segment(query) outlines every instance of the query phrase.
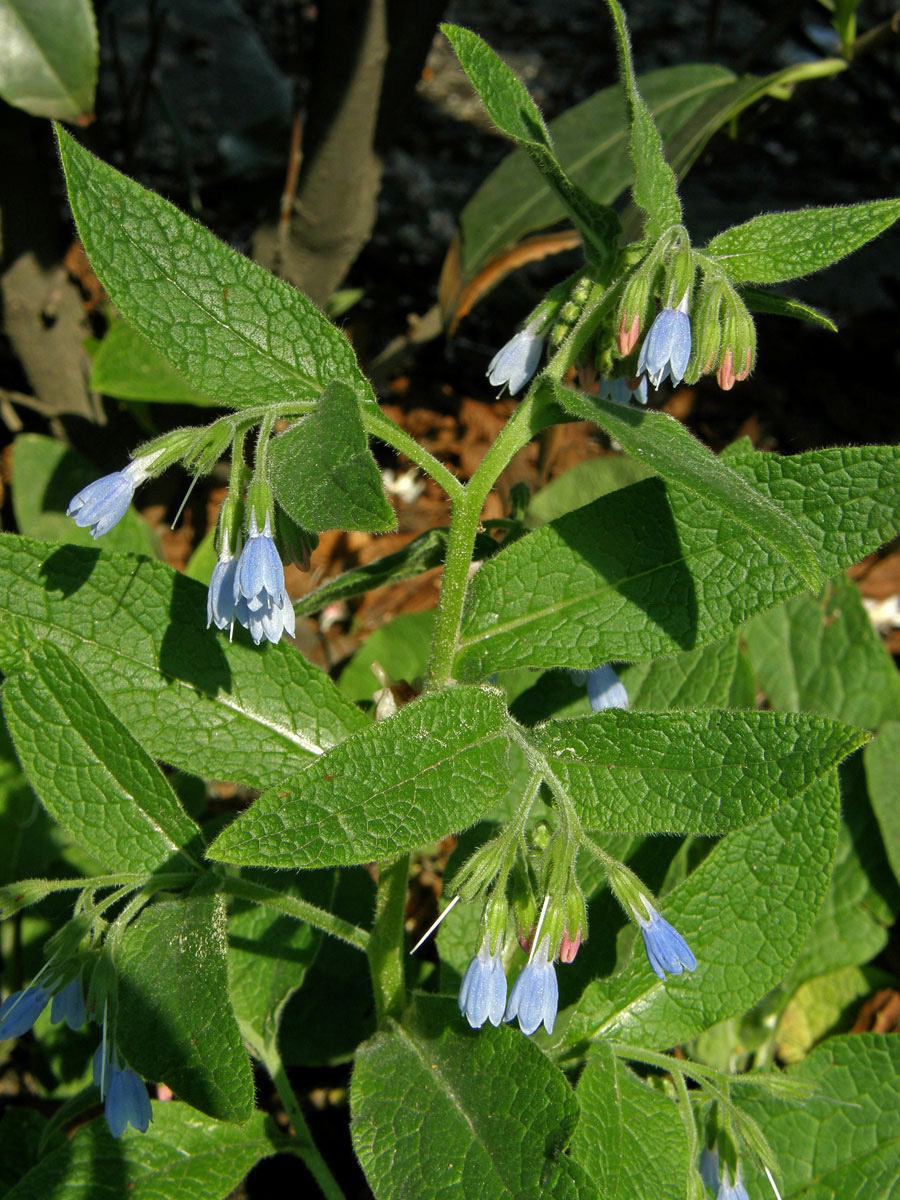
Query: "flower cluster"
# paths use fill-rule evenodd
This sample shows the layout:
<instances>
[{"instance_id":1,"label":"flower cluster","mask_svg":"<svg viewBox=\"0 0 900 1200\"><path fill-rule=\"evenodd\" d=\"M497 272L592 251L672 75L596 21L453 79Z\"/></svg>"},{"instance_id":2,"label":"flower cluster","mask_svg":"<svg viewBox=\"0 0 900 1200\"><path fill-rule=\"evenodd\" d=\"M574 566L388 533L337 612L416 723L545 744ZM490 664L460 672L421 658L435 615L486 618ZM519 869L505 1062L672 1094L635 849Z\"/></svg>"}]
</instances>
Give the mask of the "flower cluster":
<instances>
[{"instance_id":1,"label":"flower cluster","mask_svg":"<svg viewBox=\"0 0 900 1200\"><path fill-rule=\"evenodd\" d=\"M268 514L261 532L252 510L247 543L237 558L232 554L228 535L223 539L223 547L211 578L207 601L208 626L213 623L220 629L232 627L235 620L249 630L255 643L259 644L264 638L276 644L284 632L293 637L295 630L295 614L285 586L283 566L276 547Z\"/></svg>"},{"instance_id":2,"label":"flower cluster","mask_svg":"<svg viewBox=\"0 0 900 1200\"><path fill-rule=\"evenodd\" d=\"M264 638L276 644L283 635L293 636L295 632L295 613L285 586L284 571L272 531L272 522L268 511L261 531L258 525L255 508L251 510L247 541L239 555L233 554L231 533L226 532L222 539L222 547L210 581L207 600L208 627L214 624L218 629L233 628L235 621L247 628L257 646ZM88 527L95 538L105 534L122 519L139 484L148 478L161 451L136 458L123 470L104 477L82 489L70 502L66 512L80 527Z\"/></svg>"},{"instance_id":3,"label":"flower cluster","mask_svg":"<svg viewBox=\"0 0 900 1200\"><path fill-rule=\"evenodd\" d=\"M129 1123L140 1133L146 1132L153 1117L151 1105L146 1086L139 1076L129 1067L120 1065L114 1046L106 1040L105 1034L92 1059L92 1076L94 1085L99 1089L104 1106L106 1120L113 1137L121 1137Z\"/></svg>"},{"instance_id":4,"label":"flower cluster","mask_svg":"<svg viewBox=\"0 0 900 1200\"><path fill-rule=\"evenodd\" d=\"M515 980L507 1003L507 989L500 948L491 956L489 948L489 935L485 935L482 945L465 972L458 998L460 1011L473 1029L478 1029L488 1020L497 1027L501 1021L510 1022L517 1019L523 1033L530 1036L543 1024L548 1033L552 1033L558 1006L558 984L550 953L550 939L545 936Z\"/></svg>"},{"instance_id":5,"label":"flower cluster","mask_svg":"<svg viewBox=\"0 0 900 1200\"><path fill-rule=\"evenodd\" d=\"M0 1041L20 1037L29 1031L51 1000L51 1024L57 1024L63 1021L74 1031L81 1030L87 1019L81 972L64 984L59 980L43 983L33 983L7 997L0 1006ZM119 1138L129 1123L141 1132L146 1132L153 1115L146 1085L130 1067L120 1065L113 1046L108 1042L104 1025L103 1037L92 1059L93 1083L99 1088L105 1104L105 1116L113 1136Z\"/></svg>"}]
</instances>

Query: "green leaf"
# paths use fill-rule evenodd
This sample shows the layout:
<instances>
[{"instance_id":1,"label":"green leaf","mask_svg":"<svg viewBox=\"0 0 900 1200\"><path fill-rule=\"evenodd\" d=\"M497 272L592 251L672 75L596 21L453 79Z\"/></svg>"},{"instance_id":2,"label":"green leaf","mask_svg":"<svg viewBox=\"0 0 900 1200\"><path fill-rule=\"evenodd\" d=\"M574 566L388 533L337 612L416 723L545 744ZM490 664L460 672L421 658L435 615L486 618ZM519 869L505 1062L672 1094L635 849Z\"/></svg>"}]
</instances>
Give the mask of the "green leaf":
<instances>
[{"instance_id":1,"label":"green leaf","mask_svg":"<svg viewBox=\"0 0 900 1200\"><path fill-rule=\"evenodd\" d=\"M125 1060L147 1080L164 1082L181 1098L211 1117L240 1124L249 1120L254 1108L254 1089L251 1067L229 998L226 953L227 921L223 897L196 893L150 904L124 931L117 943L115 958L119 1003L116 1036Z\"/></svg>"},{"instance_id":2,"label":"green leaf","mask_svg":"<svg viewBox=\"0 0 900 1200\"><path fill-rule=\"evenodd\" d=\"M524 85L515 74L483 40L471 30L446 23L439 27L450 43L462 67L479 96L491 120L508 137L517 142L541 146L552 151L552 145L543 118Z\"/></svg>"},{"instance_id":3,"label":"green leaf","mask_svg":"<svg viewBox=\"0 0 900 1200\"><path fill-rule=\"evenodd\" d=\"M228 957L230 998L243 1035L255 1054L275 1046L282 1012L292 993L300 987L319 950L323 935L303 922L272 911L265 906L240 899L231 902L228 926ZM322 907L331 908L336 882L335 873L306 873L299 877L249 871L248 877L290 896L299 896Z\"/></svg>"},{"instance_id":4,"label":"green leaf","mask_svg":"<svg viewBox=\"0 0 900 1200\"><path fill-rule=\"evenodd\" d=\"M776 1034L779 1059L785 1063L799 1062L807 1055L814 1045L830 1033L849 1031L864 999L880 988L893 986L898 980L882 971L851 966L819 975L801 985L791 998L780 1018Z\"/></svg>"},{"instance_id":5,"label":"green leaf","mask_svg":"<svg viewBox=\"0 0 900 1200\"><path fill-rule=\"evenodd\" d=\"M352 1057L360 1043L374 1033L375 1013L371 989L360 985L361 959L359 950L335 938L325 937L313 963L305 972L301 986L287 1001L279 1029L278 1044L282 1060L287 1066L318 1066L346 1062ZM338 871L337 889L328 909L343 919L360 926L369 925L375 906L375 884L367 869L360 867ZM267 879L271 887L273 876L269 873Z\"/></svg>"},{"instance_id":6,"label":"green leaf","mask_svg":"<svg viewBox=\"0 0 900 1200\"><path fill-rule=\"evenodd\" d=\"M194 774L264 787L299 767L300 763L368 723L364 715L340 694L331 680L285 643L258 650L240 630L233 643L215 631L206 631L206 589L160 563L79 547L59 547L0 533L0 609L6 629L18 621L33 638L53 640L81 667L110 708L150 755ZM21 637L0 637L0 665L12 674L21 666Z\"/></svg>"},{"instance_id":7,"label":"green leaf","mask_svg":"<svg viewBox=\"0 0 900 1200\"><path fill-rule=\"evenodd\" d=\"M396 517L385 495L379 470L369 449L355 393L349 387L335 380L321 395L313 412L270 443L268 451L271 482L279 502L291 518L302 527L317 532L333 529L382 532L396 528Z\"/></svg>"},{"instance_id":8,"label":"green leaf","mask_svg":"<svg viewBox=\"0 0 900 1200\"><path fill-rule=\"evenodd\" d=\"M22 433L14 440L12 456L12 485L13 509L18 529L24 536L88 546L96 545L89 529L78 527L73 520L65 515L69 502L83 487L97 479L101 472L78 452L67 448L55 439L33 433ZM149 526L130 506L124 516L104 537L104 548L159 557L157 538Z\"/></svg>"},{"instance_id":9,"label":"green leaf","mask_svg":"<svg viewBox=\"0 0 900 1200\"><path fill-rule=\"evenodd\" d=\"M437 1195L498 1200L545 1195L558 1200L571 1200L589 1193L576 1190L563 1153L577 1120L577 1101L563 1075L534 1044L509 1027L471 1032L462 1022L454 1001L418 995L401 1024L390 1022L358 1052L351 1088L352 1137L355 1149L377 1200L400 1200Z\"/></svg>"},{"instance_id":10,"label":"green leaf","mask_svg":"<svg viewBox=\"0 0 900 1200\"><path fill-rule=\"evenodd\" d=\"M759 684L774 708L818 712L874 731L886 720L900 718L900 677L891 658L871 624L856 586L843 575L828 583L820 596L801 596L750 621L743 631L749 657Z\"/></svg>"},{"instance_id":11,"label":"green leaf","mask_svg":"<svg viewBox=\"0 0 900 1200\"><path fill-rule=\"evenodd\" d=\"M618 673L627 692L631 708L637 710L652 710L706 708L752 708L756 706L755 682L739 637L734 635L719 642L668 658L625 667Z\"/></svg>"},{"instance_id":12,"label":"green leaf","mask_svg":"<svg viewBox=\"0 0 900 1200\"><path fill-rule=\"evenodd\" d=\"M565 410L579 418L596 422L630 454L658 473L668 482L676 483L710 501L732 520L743 526L783 559L810 589L822 585L822 575L816 554L799 525L783 508L770 501L700 442L676 419L660 411L642 411L621 406L604 399L575 392L565 386L553 384L553 396Z\"/></svg>"},{"instance_id":13,"label":"green leaf","mask_svg":"<svg viewBox=\"0 0 900 1200\"><path fill-rule=\"evenodd\" d=\"M558 196L539 175L524 150L516 149L491 173L462 211L460 222L463 277L470 280L492 255L533 232L552 226L567 214ZM564 112L548 126L558 158L569 177L599 204L612 204L629 185L634 175L628 152L628 125L622 86L616 83ZM729 93L736 77L720 65L687 64L640 75L638 84L667 143L707 100Z\"/></svg>"},{"instance_id":14,"label":"green leaf","mask_svg":"<svg viewBox=\"0 0 900 1200\"><path fill-rule=\"evenodd\" d=\"M201 841L199 830L183 809L157 766L104 701L83 671L57 646L48 641L28 654L28 666L3 684L3 712L18 755L29 780L47 810L78 843L111 871L151 872L166 865L181 871L193 863Z\"/></svg>"},{"instance_id":15,"label":"green leaf","mask_svg":"<svg viewBox=\"0 0 900 1200\"><path fill-rule=\"evenodd\" d=\"M525 517L525 524L528 529L537 528L557 518L613 491L651 476L654 472L642 463L625 455L605 455L577 463L537 492L531 499Z\"/></svg>"},{"instance_id":16,"label":"green leaf","mask_svg":"<svg viewBox=\"0 0 900 1200\"><path fill-rule=\"evenodd\" d=\"M599 205L570 180L558 162L543 118L521 81L488 45L473 32L450 24L443 24L440 28L450 42L464 71L481 99L488 114L499 130L524 148L579 229L587 250L591 252L598 268L611 276L620 228L618 217L611 208Z\"/></svg>"},{"instance_id":17,"label":"green leaf","mask_svg":"<svg viewBox=\"0 0 900 1200\"><path fill-rule=\"evenodd\" d=\"M849 254L877 236L900 218L900 198L851 205L797 210L793 212L764 214L723 232L712 239L704 251L714 258L736 282L769 284L801 277L828 266Z\"/></svg>"},{"instance_id":18,"label":"green leaf","mask_svg":"<svg viewBox=\"0 0 900 1200\"><path fill-rule=\"evenodd\" d=\"M165 1200L226 1200L256 1162L286 1147L271 1118L257 1112L243 1129L208 1118L186 1104L171 1101L153 1104L153 1121L145 1134L128 1127L119 1140L112 1137L102 1116L79 1128L64 1145L48 1153L4 1196L4 1200L77 1200L89 1196L97 1200Z\"/></svg>"},{"instance_id":19,"label":"green leaf","mask_svg":"<svg viewBox=\"0 0 900 1200\"><path fill-rule=\"evenodd\" d=\"M619 67L629 107L631 119L630 149L634 167L633 195L635 202L647 216L645 235L649 241L655 239L669 227L681 223L681 208L677 193L675 175L664 154L661 137L649 109L637 87L632 60L630 42L624 13L617 0L606 0L615 26L618 44Z\"/></svg>"},{"instance_id":20,"label":"green leaf","mask_svg":"<svg viewBox=\"0 0 900 1200\"><path fill-rule=\"evenodd\" d=\"M689 1162L685 1128L676 1102L637 1078L628 1067L616 1059L609 1047L600 1044L590 1053L576 1090L581 1112L571 1144L571 1156L584 1167L596 1188L596 1194L607 1200L633 1200L638 1197L652 1197L656 1200L684 1200Z\"/></svg>"},{"instance_id":21,"label":"green leaf","mask_svg":"<svg viewBox=\"0 0 900 1200\"><path fill-rule=\"evenodd\" d=\"M891 871L867 794L861 755L856 755L843 763L839 773L843 816L831 882L818 915L804 947L792 969L789 984L793 987L824 972L866 963L881 951L887 942L890 929L900 909L900 893Z\"/></svg>"},{"instance_id":22,"label":"green leaf","mask_svg":"<svg viewBox=\"0 0 900 1200\"><path fill-rule=\"evenodd\" d=\"M697 970L660 981L653 975L639 942L630 961L618 975L589 984L576 1008L564 1039L567 1045L598 1038L653 1048L666 1048L692 1037L720 1021L744 1012L781 981L803 945L826 890L833 860L840 817L840 795L835 773L784 805L759 825L727 835L681 885L666 895L662 913L686 939L698 960Z\"/></svg>"},{"instance_id":23,"label":"green leaf","mask_svg":"<svg viewBox=\"0 0 900 1200\"><path fill-rule=\"evenodd\" d=\"M470 825L504 794L509 720L498 692L459 687L421 697L392 716L345 740L302 770L266 792L218 836L208 855L216 860L244 864L298 868L366 863L405 852Z\"/></svg>"},{"instance_id":24,"label":"green leaf","mask_svg":"<svg viewBox=\"0 0 900 1200\"><path fill-rule=\"evenodd\" d=\"M410 613L404 613L374 631L345 666L339 679L341 693L356 701L371 700L373 693L382 686L370 667L375 661L396 681L404 680L411 684L426 674L436 613L433 609Z\"/></svg>"},{"instance_id":25,"label":"green leaf","mask_svg":"<svg viewBox=\"0 0 900 1200\"><path fill-rule=\"evenodd\" d=\"M833 332L839 331L837 325L828 317L811 306L795 299L750 288L741 288L741 295L751 312L778 315L807 321Z\"/></svg>"},{"instance_id":26,"label":"green leaf","mask_svg":"<svg viewBox=\"0 0 900 1200\"><path fill-rule=\"evenodd\" d=\"M292 403L318 395L334 379L347 383L361 400L375 401L370 385L360 371L349 342L302 293L219 242L211 233L169 203L89 153L60 128L56 130L71 203L78 231L92 266L121 314L190 384L211 401L232 408L269 403Z\"/></svg>"},{"instance_id":27,"label":"green leaf","mask_svg":"<svg viewBox=\"0 0 900 1200\"><path fill-rule=\"evenodd\" d=\"M125 321L120 319L113 323L101 342L93 359L90 381L90 388L112 397L131 401L191 404L199 407L208 406L214 403L194 389L147 340Z\"/></svg>"},{"instance_id":28,"label":"green leaf","mask_svg":"<svg viewBox=\"0 0 900 1200\"><path fill-rule=\"evenodd\" d=\"M604 661L643 661L691 649L723 638L748 618L805 590L802 583L756 538L700 496L653 478L624 488L521 538L485 563L470 584L459 653L454 667L458 679L482 679L493 671L513 666L590 668ZM762 453L729 458L730 468L800 523L827 574L835 574L891 538L900 524L900 450L889 447L852 447L810 452L788 458Z\"/></svg>"},{"instance_id":29,"label":"green leaf","mask_svg":"<svg viewBox=\"0 0 900 1200\"><path fill-rule=\"evenodd\" d=\"M590 717L551 721L532 732L587 827L607 832L720 834L758 822L786 801L800 795L868 739L865 733L813 715L721 710L657 714L608 709Z\"/></svg>"},{"instance_id":30,"label":"green leaf","mask_svg":"<svg viewBox=\"0 0 900 1200\"><path fill-rule=\"evenodd\" d=\"M0 96L9 103L35 116L71 121L89 117L93 111L98 59L97 29L90 0L0 0L0 43L4 51L0 59Z\"/></svg>"},{"instance_id":31,"label":"green leaf","mask_svg":"<svg viewBox=\"0 0 900 1200\"><path fill-rule=\"evenodd\" d=\"M864 753L865 770L871 802L880 827L886 853L896 878L900 882L900 809L897 804L897 797L900 793L900 722L893 721L885 724Z\"/></svg>"},{"instance_id":32,"label":"green leaf","mask_svg":"<svg viewBox=\"0 0 900 1200\"><path fill-rule=\"evenodd\" d=\"M770 1099L742 1100L741 1107L759 1123L774 1152L783 1176L781 1193L785 1200L831 1200L835 1197L892 1200L900 1177L900 1040L893 1035L859 1034L831 1038L788 1074L812 1086L813 1095L800 1106Z\"/></svg>"}]
</instances>

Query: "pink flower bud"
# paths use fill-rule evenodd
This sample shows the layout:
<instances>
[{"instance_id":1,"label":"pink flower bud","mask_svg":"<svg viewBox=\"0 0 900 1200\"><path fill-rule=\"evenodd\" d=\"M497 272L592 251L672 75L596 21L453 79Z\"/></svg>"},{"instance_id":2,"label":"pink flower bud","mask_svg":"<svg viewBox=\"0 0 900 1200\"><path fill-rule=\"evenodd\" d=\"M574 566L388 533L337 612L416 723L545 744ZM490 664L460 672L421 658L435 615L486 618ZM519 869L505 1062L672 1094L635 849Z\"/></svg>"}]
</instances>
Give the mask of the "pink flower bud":
<instances>
[{"instance_id":1,"label":"pink flower bud","mask_svg":"<svg viewBox=\"0 0 900 1200\"><path fill-rule=\"evenodd\" d=\"M733 356L732 351L729 347L725 352L717 372L717 379L719 387L723 390L731 390L734 385L736 377L733 367Z\"/></svg>"},{"instance_id":2,"label":"pink flower bud","mask_svg":"<svg viewBox=\"0 0 900 1200\"><path fill-rule=\"evenodd\" d=\"M627 315L623 313L620 323L617 338L617 344L620 355L624 357L630 354L634 349L638 341L640 330L640 316L637 312L626 330Z\"/></svg>"},{"instance_id":3,"label":"pink flower bud","mask_svg":"<svg viewBox=\"0 0 900 1200\"><path fill-rule=\"evenodd\" d=\"M579 950L582 940L582 930L579 928L574 940L570 937L568 927L562 937L559 950L559 957L561 962L568 964L573 962Z\"/></svg>"}]
</instances>

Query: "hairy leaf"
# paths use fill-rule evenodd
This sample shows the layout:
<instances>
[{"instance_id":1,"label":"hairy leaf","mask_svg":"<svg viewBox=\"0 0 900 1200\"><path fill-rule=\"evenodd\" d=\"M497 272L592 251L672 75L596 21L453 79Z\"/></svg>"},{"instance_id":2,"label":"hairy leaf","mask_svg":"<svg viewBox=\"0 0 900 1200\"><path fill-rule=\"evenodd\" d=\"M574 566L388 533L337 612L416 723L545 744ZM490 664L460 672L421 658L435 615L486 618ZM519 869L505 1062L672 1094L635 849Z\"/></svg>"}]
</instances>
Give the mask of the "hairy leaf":
<instances>
[{"instance_id":1,"label":"hairy leaf","mask_svg":"<svg viewBox=\"0 0 900 1200\"><path fill-rule=\"evenodd\" d=\"M345 382L361 399L373 401L372 389L360 370L349 342L302 293L224 245L215 236L168 202L89 153L60 128L56 132L77 229L92 266L122 315L194 388L214 402L233 408L316 397L333 379Z\"/></svg>"},{"instance_id":2,"label":"hairy leaf","mask_svg":"<svg viewBox=\"0 0 900 1200\"><path fill-rule=\"evenodd\" d=\"M390 1022L359 1050L351 1087L352 1132L354 1147L375 1195L381 1200L443 1195L496 1200L543 1195L566 1200L589 1194L576 1189L563 1152L577 1120L577 1101L563 1075L533 1043L511 1028L468 1030L452 1001L420 995L399 1024Z\"/></svg>"},{"instance_id":3,"label":"hairy leaf","mask_svg":"<svg viewBox=\"0 0 900 1200\"><path fill-rule=\"evenodd\" d=\"M868 739L864 732L807 714L715 710L658 714L608 709L590 717L551 721L535 730L532 736L544 748L554 773L572 799L584 825L606 832L719 834L754 823L831 771L840 761Z\"/></svg>"},{"instance_id":4,"label":"hairy leaf","mask_svg":"<svg viewBox=\"0 0 900 1200\"><path fill-rule=\"evenodd\" d=\"M49 638L69 654L124 725L152 756L213 779L230 779L261 788L292 771L309 758L367 723L365 716L338 692L331 680L285 643L255 649L241 630L233 642L215 631L206 631L206 589L157 562L87 548L53 545L0 533L0 610L6 622L17 621L36 639ZM21 664L20 638L0 638L0 662L5 673L14 673Z\"/></svg>"},{"instance_id":5,"label":"hairy leaf","mask_svg":"<svg viewBox=\"0 0 900 1200\"><path fill-rule=\"evenodd\" d=\"M504 794L509 721L499 693L476 688L454 688L419 698L393 716L349 738L301 771L264 793L251 808L222 832L209 851L210 858L233 863L300 868L363 863L403 853L471 824Z\"/></svg>"},{"instance_id":6,"label":"hairy leaf","mask_svg":"<svg viewBox=\"0 0 900 1200\"><path fill-rule=\"evenodd\" d=\"M7 680L3 687L3 712L20 760L28 778L45 807L85 850L112 871L150 872L167 864L176 870L189 869L202 841L198 827L187 815L160 770L100 696L87 675L57 646L49 641L28 652L28 667Z\"/></svg>"}]
</instances>

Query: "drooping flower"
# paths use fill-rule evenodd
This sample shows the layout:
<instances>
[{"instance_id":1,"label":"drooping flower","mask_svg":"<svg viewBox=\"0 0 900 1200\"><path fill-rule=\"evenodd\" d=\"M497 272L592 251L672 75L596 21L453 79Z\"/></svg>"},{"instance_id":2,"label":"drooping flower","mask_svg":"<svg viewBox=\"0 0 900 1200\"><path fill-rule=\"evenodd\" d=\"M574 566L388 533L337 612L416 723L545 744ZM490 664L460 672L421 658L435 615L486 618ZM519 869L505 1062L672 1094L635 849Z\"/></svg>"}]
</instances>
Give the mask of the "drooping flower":
<instances>
[{"instance_id":1,"label":"drooping flower","mask_svg":"<svg viewBox=\"0 0 900 1200\"><path fill-rule=\"evenodd\" d=\"M79 527L89 527L93 537L98 538L114 527L125 514L133 497L135 489L150 476L150 470L159 453L137 457L122 470L103 477L86 486L71 499L66 512Z\"/></svg>"},{"instance_id":2,"label":"drooping flower","mask_svg":"<svg viewBox=\"0 0 900 1200\"><path fill-rule=\"evenodd\" d=\"M229 545L225 543L212 573L208 591L207 603L208 627L213 623L220 631L233 624L235 607L235 577L238 561L231 553Z\"/></svg>"},{"instance_id":3,"label":"drooping flower","mask_svg":"<svg viewBox=\"0 0 900 1200\"><path fill-rule=\"evenodd\" d=\"M487 1019L496 1027L503 1019L506 1004L507 988L499 947L495 954L490 954L490 935L486 933L478 952L468 965L460 988L458 1001L461 1014L465 1016L471 1028L480 1029Z\"/></svg>"},{"instance_id":4,"label":"drooping flower","mask_svg":"<svg viewBox=\"0 0 900 1200\"><path fill-rule=\"evenodd\" d=\"M691 348L691 325L687 310L689 293L685 293L677 308L667 307L660 312L653 323L642 346L638 361L638 374L646 371L654 388L658 388L664 379L669 378L675 386L683 379L690 358Z\"/></svg>"},{"instance_id":5,"label":"drooping flower","mask_svg":"<svg viewBox=\"0 0 900 1200\"><path fill-rule=\"evenodd\" d=\"M732 1183L727 1167L722 1170L722 1176L716 1195L716 1200L749 1200L749 1196L741 1178L739 1168L736 1176Z\"/></svg>"},{"instance_id":6,"label":"drooping flower","mask_svg":"<svg viewBox=\"0 0 900 1200\"><path fill-rule=\"evenodd\" d=\"M276 548L268 515L263 530L259 531L254 510L251 514L248 539L237 562L233 580L234 618L249 629L255 643L259 644L265 636L271 643L277 643L285 631L292 637L295 631L295 614L285 587L283 567Z\"/></svg>"},{"instance_id":7,"label":"drooping flower","mask_svg":"<svg viewBox=\"0 0 900 1200\"><path fill-rule=\"evenodd\" d=\"M711 1190L717 1190L720 1181L719 1158L717 1146L710 1149L704 1146L699 1159L698 1170L704 1185Z\"/></svg>"},{"instance_id":8,"label":"drooping flower","mask_svg":"<svg viewBox=\"0 0 900 1200\"><path fill-rule=\"evenodd\" d=\"M626 689L609 663L604 663L588 672L587 679L587 689L591 709L595 712L611 708L628 709L629 701Z\"/></svg>"},{"instance_id":9,"label":"drooping flower","mask_svg":"<svg viewBox=\"0 0 900 1200\"><path fill-rule=\"evenodd\" d=\"M86 1010L84 1000L81 976L80 974L53 996L51 1011L51 1024L57 1024L64 1020L70 1029L75 1030L81 1029L86 1020Z\"/></svg>"},{"instance_id":10,"label":"drooping flower","mask_svg":"<svg viewBox=\"0 0 900 1200\"><path fill-rule=\"evenodd\" d=\"M489 382L496 387L507 384L510 395L515 395L531 378L535 372L541 355L544 340L538 331L539 326L532 324L519 331L501 348L490 362L487 372Z\"/></svg>"},{"instance_id":11,"label":"drooping flower","mask_svg":"<svg viewBox=\"0 0 900 1200\"><path fill-rule=\"evenodd\" d=\"M632 398L645 406L648 401L648 391L646 377L640 376L632 380L621 376L614 379L601 379L598 395L620 405L627 405Z\"/></svg>"},{"instance_id":12,"label":"drooping flower","mask_svg":"<svg viewBox=\"0 0 900 1200\"><path fill-rule=\"evenodd\" d=\"M120 1066L113 1046L107 1042L105 1036L92 1057L92 1072L94 1085L99 1088L105 1104L105 1115L110 1131L115 1138L121 1137L129 1123L139 1132L145 1132L153 1118L152 1109L146 1086L141 1078L128 1066Z\"/></svg>"},{"instance_id":13,"label":"drooping flower","mask_svg":"<svg viewBox=\"0 0 900 1200\"><path fill-rule=\"evenodd\" d=\"M512 987L504 1018L508 1023L517 1018L521 1029L527 1036L533 1034L543 1022L547 1033L552 1033L558 1006L558 986L554 967L550 959L550 947L549 936L544 936L529 963L523 968Z\"/></svg>"},{"instance_id":14,"label":"drooping flower","mask_svg":"<svg viewBox=\"0 0 900 1200\"><path fill-rule=\"evenodd\" d=\"M32 984L22 990L12 993L0 1005L0 1041L20 1037L31 1029L50 999L53 988Z\"/></svg>"},{"instance_id":15,"label":"drooping flower","mask_svg":"<svg viewBox=\"0 0 900 1200\"><path fill-rule=\"evenodd\" d=\"M683 970L693 971L697 965L696 959L685 940L669 922L665 920L643 895L642 900L647 913L646 917L635 911L635 917L640 927L649 964L654 972L661 980L665 980L665 974L681 974Z\"/></svg>"}]
</instances>

